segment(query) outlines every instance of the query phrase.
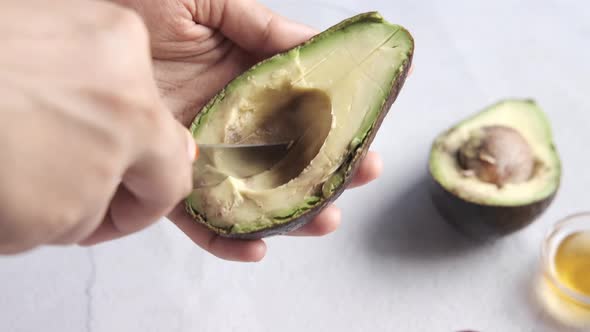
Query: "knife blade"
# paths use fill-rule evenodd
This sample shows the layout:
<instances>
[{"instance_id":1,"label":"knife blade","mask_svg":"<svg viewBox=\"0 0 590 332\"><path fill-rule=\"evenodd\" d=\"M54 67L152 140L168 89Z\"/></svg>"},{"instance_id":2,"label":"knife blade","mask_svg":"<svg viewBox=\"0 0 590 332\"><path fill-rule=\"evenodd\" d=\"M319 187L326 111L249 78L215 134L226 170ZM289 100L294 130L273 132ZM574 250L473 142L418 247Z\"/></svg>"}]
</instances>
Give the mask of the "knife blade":
<instances>
[{"instance_id":1,"label":"knife blade","mask_svg":"<svg viewBox=\"0 0 590 332\"><path fill-rule=\"evenodd\" d=\"M201 144L197 143L197 159L195 165L195 174L201 171L212 168L229 176L240 178L246 178L263 172L271 168L286 156L293 141L282 141L280 142L248 144L233 144L229 143L209 144Z\"/></svg>"},{"instance_id":2,"label":"knife blade","mask_svg":"<svg viewBox=\"0 0 590 332\"><path fill-rule=\"evenodd\" d=\"M197 144L198 148L207 149L237 149L258 148L262 148L266 147L270 148L278 146L283 146L291 144L294 141L286 141L282 142L265 143L249 144L234 144L230 143L208 144Z\"/></svg>"}]
</instances>

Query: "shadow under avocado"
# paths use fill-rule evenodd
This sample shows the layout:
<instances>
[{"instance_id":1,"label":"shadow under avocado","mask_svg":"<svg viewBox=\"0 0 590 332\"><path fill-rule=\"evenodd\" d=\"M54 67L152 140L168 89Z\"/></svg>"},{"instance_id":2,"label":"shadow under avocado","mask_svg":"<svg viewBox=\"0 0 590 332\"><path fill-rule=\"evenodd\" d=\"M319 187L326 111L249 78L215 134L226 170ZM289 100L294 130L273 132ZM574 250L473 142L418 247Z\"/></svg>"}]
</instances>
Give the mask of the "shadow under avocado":
<instances>
[{"instance_id":1,"label":"shadow under avocado","mask_svg":"<svg viewBox=\"0 0 590 332\"><path fill-rule=\"evenodd\" d=\"M369 243L374 252L381 256L395 256L399 258L415 260L436 260L447 257L455 257L483 247L487 244L480 242L466 236L458 231L441 217L432 202L430 192L431 188L430 179L427 174L422 174L413 184L404 189L374 216L378 224L370 234Z\"/></svg>"}]
</instances>

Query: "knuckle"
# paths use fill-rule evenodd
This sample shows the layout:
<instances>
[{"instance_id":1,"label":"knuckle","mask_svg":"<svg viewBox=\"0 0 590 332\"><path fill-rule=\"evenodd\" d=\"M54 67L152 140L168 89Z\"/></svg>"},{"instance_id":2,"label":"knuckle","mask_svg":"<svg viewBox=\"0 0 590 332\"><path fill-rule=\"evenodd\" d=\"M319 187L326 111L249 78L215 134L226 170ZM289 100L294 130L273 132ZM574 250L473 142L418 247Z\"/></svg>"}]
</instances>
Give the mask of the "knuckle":
<instances>
[{"instance_id":1,"label":"knuckle","mask_svg":"<svg viewBox=\"0 0 590 332\"><path fill-rule=\"evenodd\" d=\"M175 132L171 129L175 129L170 126L171 121L170 120L171 115L167 113L168 111L157 104L152 104L152 105L141 108L141 119L137 120L144 130L145 136L143 140L150 141L154 155L158 158L169 158L174 152L172 151L177 141L173 141Z\"/></svg>"},{"instance_id":2,"label":"knuckle","mask_svg":"<svg viewBox=\"0 0 590 332\"><path fill-rule=\"evenodd\" d=\"M164 125L165 123L164 113L160 108L152 106L145 105L137 108L138 113L140 113L140 119L138 119L141 123L145 131L145 134L149 137L153 137L156 143L159 141L164 142L166 133Z\"/></svg>"},{"instance_id":3,"label":"knuckle","mask_svg":"<svg viewBox=\"0 0 590 332\"><path fill-rule=\"evenodd\" d=\"M113 13L109 22L109 28L116 33L131 39L131 41L139 41L143 42L147 41L148 37L147 29L141 16L131 9L123 8L117 8L117 10Z\"/></svg>"},{"instance_id":4,"label":"knuckle","mask_svg":"<svg viewBox=\"0 0 590 332\"><path fill-rule=\"evenodd\" d=\"M107 91L93 90L88 92L94 101L104 109L109 110L117 114L124 114L132 110L130 100L124 94L114 91Z\"/></svg>"},{"instance_id":5,"label":"knuckle","mask_svg":"<svg viewBox=\"0 0 590 332\"><path fill-rule=\"evenodd\" d=\"M124 125L133 126L134 134L132 138L136 144L143 146L147 146L156 161L168 157L165 147L166 143L166 135L164 123L166 119L164 117L161 110L155 107L146 105L141 103L135 103L131 106L128 106L128 109L121 111L127 114Z\"/></svg>"},{"instance_id":6,"label":"knuckle","mask_svg":"<svg viewBox=\"0 0 590 332\"><path fill-rule=\"evenodd\" d=\"M135 124L134 120L137 116L138 111L134 101L127 95L118 91L91 90L87 92L93 103L100 108L104 115L107 117L110 124L109 128L105 128L104 133L110 138L109 142L111 147L124 134L130 131L129 127Z\"/></svg>"},{"instance_id":7,"label":"knuckle","mask_svg":"<svg viewBox=\"0 0 590 332\"><path fill-rule=\"evenodd\" d=\"M141 142L153 136L157 136L160 131L162 116L160 111L148 103L151 98L137 94L133 94L126 91L99 91L95 90L89 92L92 96L93 101L104 111L104 115L108 117L110 125L105 131L105 135L109 136L109 146L118 153L114 156L119 156L126 151L128 151L126 144L136 142Z\"/></svg>"},{"instance_id":8,"label":"knuckle","mask_svg":"<svg viewBox=\"0 0 590 332\"><path fill-rule=\"evenodd\" d=\"M143 87L144 76L148 73L146 70L149 66L149 35L147 29L140 16L130 9L115 8L110 14L100 33L94 35L93 51L91 56L95 63L97 74L103 77L108 78L111 83L110 88L123 90L127 89L136 89L136 87Z\"/></svg>"},{"instance_id":9,"label":"knuckle","mask_svg":"<svg viewBox=\"0 0 590 332\"><path fill-rule=\"evenodd\" d=\"M123 160L125 159L125 152L122 146L120 139L112 139L112 142L104 153L99 154L101 159L107 159L107 161L102 160L98 160L91 164L89 172L94 175L94 179L90 182L93 187L99 189L96 191L100 192L111 189L110 187L118 184L115 182L121 179L124 166ZM96 193L97 199L101 195Z\"/></svg>"},{"instance_id":10,"label":"knuckle","mask_svg":"<svg viewBox=\"0 0 590 332\"><path fill-rule=\"evenodd\" d=\"M54 216L47 222L50 232L54 233L52 237L58 236L71 230L77 227L82 220L84 215L82 209L79 205L73 205L67 206L62 208L61 211Z\"/></svg>"}]
</instances>

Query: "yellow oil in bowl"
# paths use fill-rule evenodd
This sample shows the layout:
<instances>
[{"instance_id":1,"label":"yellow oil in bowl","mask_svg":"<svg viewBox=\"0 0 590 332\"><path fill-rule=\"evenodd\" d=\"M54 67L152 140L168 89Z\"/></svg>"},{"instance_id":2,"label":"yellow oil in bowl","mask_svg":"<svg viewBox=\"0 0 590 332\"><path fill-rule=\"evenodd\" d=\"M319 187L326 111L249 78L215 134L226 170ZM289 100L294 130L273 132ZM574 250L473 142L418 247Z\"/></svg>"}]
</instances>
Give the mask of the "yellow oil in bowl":
<instances>
[{"instance_id":1,"label":"yellow oil in bowl","mask_svg":"<svg viewBox=\"0 0 590 332\"><path fill-rule=\"evenodd\" d=\"M582 298L586 297L590 298L590 230L575 232L566 236L559 244L556 249L553 261L554 269L554 274L560 284L568 289L578 294ZM581 304L586 304L585 301L581 301Z\"/></svg>"},{"instance_id":2,"label":"yellow oil in bowl","mask_svg":"<svg viewBox=\"0 0 590 332\"><path fill-rule=\"evenodd\" d=\"M570 216L555 224L543 242L542 265L542 275L537 286L537 294L545 310L555 321L569 328L577 328L573 331L590 331L590 212Z\"/></svg>"}]
</instances>

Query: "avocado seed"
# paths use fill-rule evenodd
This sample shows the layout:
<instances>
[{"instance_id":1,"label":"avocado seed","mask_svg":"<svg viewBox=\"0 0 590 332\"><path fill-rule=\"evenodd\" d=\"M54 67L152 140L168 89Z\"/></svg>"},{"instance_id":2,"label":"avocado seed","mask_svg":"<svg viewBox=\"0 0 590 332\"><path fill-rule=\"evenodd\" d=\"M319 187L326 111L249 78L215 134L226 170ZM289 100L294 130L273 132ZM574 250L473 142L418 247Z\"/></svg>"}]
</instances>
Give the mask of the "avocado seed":
<instances>
[{"instance_id":1,"label":"avocado seed","mask_svg":"<svg viewBox=\"0 0 590 332\"><path fill-rule=\"evenodd\" d=\"M504 126L495 125L481 128L472 132L470 138L461 147L458 152L458 160L460 165L466 172L474 175L479 179L485 182L495 184L500 187L508 183L521 183L530 179L534 171L535 163L530 146L520 133L514 129Z\"/></svg>"}]
</instances>

